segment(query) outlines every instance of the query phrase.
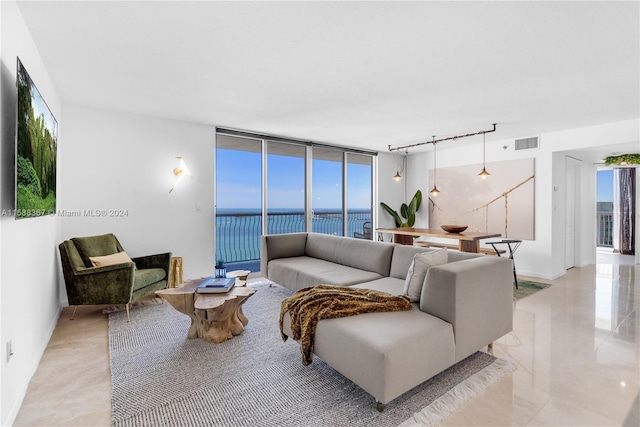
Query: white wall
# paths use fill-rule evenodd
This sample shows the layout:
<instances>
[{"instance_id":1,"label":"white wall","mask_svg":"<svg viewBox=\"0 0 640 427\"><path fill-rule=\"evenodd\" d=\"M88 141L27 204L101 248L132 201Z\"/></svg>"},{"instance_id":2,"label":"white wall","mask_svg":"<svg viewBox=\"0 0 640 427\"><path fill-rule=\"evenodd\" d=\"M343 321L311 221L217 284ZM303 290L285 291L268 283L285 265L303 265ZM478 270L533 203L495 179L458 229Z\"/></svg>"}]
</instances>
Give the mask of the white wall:
<instances>
[{"instance_id":1,"label":"white wall","mask_svg":"<svg viewBox=\"0 0 640 427\"><path fill-rule=\"evenodd\" d=\"M408 197L412 197L419 188L422 192L423 198L421 208L416 215L416 223L415 227L424 228L428 228L429 208L429 192L432 188L433 184L429 182L429 178L428 174L433 165L433 158L431 150L429 153L417 153L413 155L409 155L407 160L408 166Z\"/></svg>"},{"instance_id":2,"label":"white wall","mask_svg":"<svg viewBox=\"0 0 640 427\"><path fill-rule=\"evenodd\" d=\"M555 278L565 274L564 264L565 254L565 169L566 155L580 150L627 143L640 143L640 119L631 120L545 134L540 134L540 149L514 151L514 140L499 140L487 142L486 163L525 158L535 158L535 240L523 242L515 257L519 274L549 279ZM579 225L579 243L576 249L578 266L594 262L595 246L595 182L592 163L585 163L580 169L581 177L578 206L580 210ZM409 155L408 193L418 188L423 190L425 201L433 184L428 182L428 171L433 168L433 152L430 146L425 151ZM443 143L438 145L437 158L437 168L482 163L482 145L456 147L452 142L448 147ZM428 227L427 209L419 213L416 227ZM381 191L380 199L390 196Z\"/></svg>"},{"instance_id":3,"label":"white wall","mask_svg":"<svg viewBox=\"0 0 640 427\"><path fill-rule=\"evenodd\" d=\"M1 350L0 373L1 379L0 422L4 425L11 425L22 401L30 379L34 373L59 316L59 291L57 279L59 268L57 245L60 240L60 219L54 216L17 220L11 215L3 215L0 219L0 286ZM1 207L5 213L14 209L14 176L16 105L17 100L16 83L16 56L20 58L57 120L60 131L63 127L60 101L16 4L12 1L1 1L0 6L0 97L1 101L0 130L2 145L0 152L0 185ZM6 342L12 340L14 354L7 364ZM58 154L60 160L63 143L58 134Z\"/></svg>"},{"instance_id":4,"label":"white wall","mask_svg":"<svg viewBox=\"0 0 640 427\"><path fill-rule=\"evenodd\" d=\"M183 257L185 279L212 275L215 262L214 231L214 157L215 127L206 126L144 116L100 110L65 104L63 108L65 117L64 142L65 156L59 167L60 175L59 187L65 201L60 207L66 213L79 212L81 216L66 216L62 218L62 238L67 239L72 237L114 233L131 257L166 252ZM182 156L194 178L184 177L178 187L169 195L169 191L175 180L172 170L180 163L175 156ZM98 211L106 210L108 216L92 216L84 212L89 210ZM109 216L111 210L124 210L126 216ZM201 204L202 211L196 212L196 204Z\"/></svg>"},{"instance_id":5,"label":"white wall","mask_svg":"<svg viewBox=\"0 0 640 427\"><path fill-rule=\"evenodd\" d=\"M396 181L392 179L399 167L401 168L402 162L399 156L386 152L381 152L378 156L378 200L377 207L378 223L377 227L382 228L391 228L396 227L394 219L380 206L380 202L383 202L399 212L400 210L400 205L406 201L405 196L405 190L408 180L406 171L402 173L403 179ZM383 235L385 241L391 241L391 235Z\"/></svg>"}]
</instances>

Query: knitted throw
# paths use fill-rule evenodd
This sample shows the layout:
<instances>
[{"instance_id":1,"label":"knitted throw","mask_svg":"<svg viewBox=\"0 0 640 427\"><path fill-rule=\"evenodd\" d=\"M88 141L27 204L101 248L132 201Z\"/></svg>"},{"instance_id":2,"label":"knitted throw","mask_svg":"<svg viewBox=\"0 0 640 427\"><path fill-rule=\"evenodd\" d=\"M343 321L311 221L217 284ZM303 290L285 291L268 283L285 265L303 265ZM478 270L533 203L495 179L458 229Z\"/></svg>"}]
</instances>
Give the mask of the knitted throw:
<instances>
[{"instance_id":1,"label":"knitted throw","mask_svg":"<svg viewBox=\"0 0 640 427\"><path fill-rule=\"evenodd\" d=\"M302 363L306 366L312 363L316 325L322 319L346 317L370 312L405 311L411 309L411 302L405 296L394 296L388 293L365 289L324 285L320 285L301 289L282 301L279 324L282 340L286 341L288 337L283 331L283 319L286 312L290 312L292 338L300 342L302 355Z\"/></svg>"}]
</instances>

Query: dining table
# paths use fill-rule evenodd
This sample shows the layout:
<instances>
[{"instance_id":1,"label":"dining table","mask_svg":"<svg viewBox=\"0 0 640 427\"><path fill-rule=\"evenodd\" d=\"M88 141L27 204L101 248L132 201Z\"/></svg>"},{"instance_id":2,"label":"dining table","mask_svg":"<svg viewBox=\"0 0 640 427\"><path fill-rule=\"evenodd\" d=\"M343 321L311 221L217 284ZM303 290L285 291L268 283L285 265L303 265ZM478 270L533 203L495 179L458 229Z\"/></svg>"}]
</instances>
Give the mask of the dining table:
<instances>
[{"instance_id":1,"label":"dining table","mask_svg":"<svg viewBox=\"0 0 640 427\"><path fill-rule=\"evenodd\" d=\"M449 239L454 239L458 241L458 250L465 252L479 253L480 249L480 240L490 238L501 237L501 233L477 232L470 232L450 233L440 229L432 229L405 227L399 227L397 228L377 228L375 232L382 233L391 233L394 237L394 242L404 244L413 244L413 238L409 239L398 238L398 236L416 236Z\"/></svg>"}]
</instances>

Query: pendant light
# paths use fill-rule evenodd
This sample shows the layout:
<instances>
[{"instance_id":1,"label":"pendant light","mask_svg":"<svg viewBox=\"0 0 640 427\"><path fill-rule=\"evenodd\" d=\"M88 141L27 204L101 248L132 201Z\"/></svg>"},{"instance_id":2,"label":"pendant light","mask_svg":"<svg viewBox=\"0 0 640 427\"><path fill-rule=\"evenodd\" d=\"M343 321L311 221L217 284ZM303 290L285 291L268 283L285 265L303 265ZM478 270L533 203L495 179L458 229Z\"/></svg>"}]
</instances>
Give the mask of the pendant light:
<instances>
[{"instance_id":1,"label":"pendant light","mask_svg":"<svg viewBox=\"0 0 640 427\"><path fill-rule=\"evenodd\" d=\"M405 169L406 155L408 154L408 150L406 150L406 152L405 156L400 156L401 160L401 167L398 163L396 158L396 162L398 167L396 173L393 177L394 181L399 181L403 178L402 177L401 173L404 173Z\"/></svg>"},{"instance_id":2,"label":"pendant light","mask_svg":"<svg viewBox=\"0 0 640 427\"><path fill-rule=\"evenodd\" d=\"M441 192L437 189L436 182L436 169L437 171L436 162L436 147L437 143L435 141L435 136L433 136L434 156L434 184L433 188L430 192L430 194L435 197L436 196Z\"/></svg>"},{"instance_id":3,"label":"pendant light","mask_svg":"<svg viewBox=\"0 0 640 427\"><path fill-rule=\"evenodd\" d=\"M399 159L397 158L396 157L397 169L396 173L393 177L393 178L395 181L399 181L402 179L402 175L400 173L400 168L397 160ZM403 167L402 169L404 169Z\"/></svg>"},{"instance_id":4,"label":"pendant light","mask_svg":"<svg viewBox=\"0 0 640 427\"><path fill-rule=\"evenodd\" d=\"M486 170L486 165L485 161L486 157L486 137L484 132L483 134L483 167L482 171L478 174L482 179L486 179L487 177L492 175Z\"/></svg>"}]
</instances>

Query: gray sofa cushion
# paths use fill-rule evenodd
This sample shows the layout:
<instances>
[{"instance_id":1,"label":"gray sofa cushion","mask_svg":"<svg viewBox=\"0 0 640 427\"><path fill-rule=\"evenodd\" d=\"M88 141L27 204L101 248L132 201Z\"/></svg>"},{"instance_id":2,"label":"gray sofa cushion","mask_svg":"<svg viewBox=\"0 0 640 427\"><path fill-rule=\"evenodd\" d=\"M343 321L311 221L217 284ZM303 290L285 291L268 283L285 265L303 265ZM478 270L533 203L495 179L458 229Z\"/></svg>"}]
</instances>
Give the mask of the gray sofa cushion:
<instances>
[{"instance_id":1,"label":"gray sofa cushion","mask_svg":"<svg viewBox=\"0 0 640 427\"><path fill-rule=\"evenodd\" d=\"M317 324L314 353L336 370L353 381L379 401L385 403L390 401L450 366L454 363L455 347L452 326L436 317L427 315L416 308L418 304L413 304L411 311L369 313L336 319L324 319ZM286 312L282 328L287 335L291 337L289 314Z\"/></svg>"},{"instance_id":2,"label":"gray sofa cushion","mask_svg":"<svg viewBox=\"0 0 640 427\"><path fill-rule=\"evenodd\" d=\"M416 246L402 245L395 245L390 270L390 277L394 277L400 279L405 280L409 268L413 260L413 258L417 253L430 252L435 252L438 248L429 248Z\"/></svg>"},{"instance_id":3,"label":"gray sofa cushion","mask_svg":"<svg viewBox=\"0 0 640 427\"><path fill-rule=\"evenodd\" d=\"M397 245L394 249L392 261L391 260L390 276L405 280L409 268L415 254L423 252L433 252L439 250L439 248L433 248L416 246L402 245ZM479 254L449 250L448 253L448 263L485 256Z\"/></svg>"},{"instance_id":4,"label":"gray sofa cushion","mask_svg":"<svg viewBox=\"0 0 640 427\"><path fill-rule=\"evenodd\" d=\"M264 245L268 244L269 246L267 262L273 259L293 257L305 255L306 244L307 240L307 233L291 233L284 235L266 235L263 237ZM262 253L267 253L266 249L263 247Z\"/></svg>"},{"instance_id":5,"label":"gray sofa cushion","mask_svg":"<svg viewBox=\"0 0 640 427\"><path fill-rule=\"evenodd\" d=\"M268 275L269 279L277 283L295 291L306 287L321 284L326 284L342 286L346 286L378 279L381 275L373 272L361 270L351 267L319 259L306 256L288 258L271 260L268 265Z\"/></svg>"},{"instance_id":6,"label":"gray sofa cushion","mask_svg":"<svg viewBox=\"0 0 640 427\"><path fill-rule=\"evenodd\" d=\"M382 276L388 276L389 274L394 245L390 243L378 242L360 239L354 239L322 234L316 233L309 233L307 237L306 252L308 256L340 264L358 269L376 273Z\"/></svg>"},{"instance_id":7,"label":"gray sofa cushion","mask_svg":"<svg viewBox=\"0 0 640 427\"><path fill-rule=\"evenodd\" d=\"M427 272L431 267L448 263L447 262L447 248L442 248L433 252L419 253L415 255L408 271L403 290L403 295L409 297L410 301L415 302L420 300L423 285Z\"/></svg>"},{"instance_id":8,"label":"gray sofa cushion","mask_svg":"<svg viewBox=\"0 0 640 427\"><path fill-rule=\"evenodd\" d=\"M370 289L383 292L386 292L393 295L401 295L403 291L404 282L403 280L391 277L385 277L367 282L354 285L351 287L357 288Z\"/></svg>"}]
</instances>

